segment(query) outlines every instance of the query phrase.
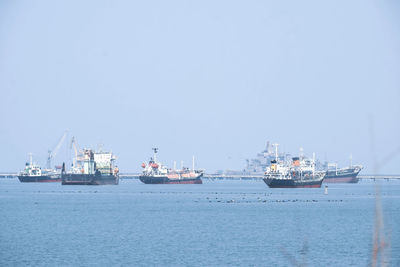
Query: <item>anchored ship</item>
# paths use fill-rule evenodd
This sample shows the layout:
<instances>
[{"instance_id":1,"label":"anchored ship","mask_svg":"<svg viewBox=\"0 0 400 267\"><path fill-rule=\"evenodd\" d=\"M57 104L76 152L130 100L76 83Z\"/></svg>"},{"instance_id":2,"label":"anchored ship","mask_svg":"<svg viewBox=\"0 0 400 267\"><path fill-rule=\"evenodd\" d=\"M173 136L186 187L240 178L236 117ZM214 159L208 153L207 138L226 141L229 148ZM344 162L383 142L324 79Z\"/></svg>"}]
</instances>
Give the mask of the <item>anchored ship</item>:
<instances>
[{"instance_id":1,"label":"anchored ship","mask_svg":"<svg viewBox=\"0 0 400 267\"><path fill-rule=\"evenodd\" d=\"M153 148L154 154L153 158L150 158L148 164L142 162L143 173L139 177L140 181L146 184L202 184L201 176L203 176L203 171L199 170L194 170L194 161L192 170L182 167L180 170L170 169L163 165L157 161L157 156L158 148Z\"/></svg>"},{"instance_id":2,"label":"anchored ship","mask_svg":"<svg viewBox=\"0 0 400 267\"><path fill-rule=\"evenodd\" d=\"M20 182L60 182L61 180L60 173L58 173L54 170L50 169L46 169L42 170L40 166L38 164L34 163L33 162L32 158L32 154L30 154L30 159L29 163L26 163L25 168L25 169L18 174L18 178Z\"/></svg>"},{"instance_id":3,"label":"anchored ship","mask_svg":"<svg viewBox=\"0 0 400 267\"><path fill-rule=\"evenodd\" d=\"M51 166L51 161L55 158L67 135L68 131L67 129L63 135L58 142L56 146L52 151L50 150L48 151L49 153L47 161L47 168L43 169L37 164L32 162L32 154L30 154L30 159L29 163L26 163L24 170L19 173L18 176L20 182L61 182L61 175L58 166L54 167L57 169L53 169Z\"/></svg>"},{"instance_id":4,"label":"anchored ship","mask_svg":"<svg viewBox=\"0 0 400 267\"><path fill-rule=\"evenodd\" d=\"M317 188L321 187L322 182L326 173L322 171L315 171L315 157L311 160L303 156L301 157L293 157L291 162L289 161L279 161L277 156L275 160L271 160L271 165L267 169L264 175L263 181L271 188Z\"/></svg>"},{"instance_id":5,"label":"anchored ship","mask_svg":"<svg viewBox=\"0 0 400 267\"><path fill-rule=\"evenodd\" d=\"M95 152L90 149L84 149L79 156L76 154L72 168L68 173L65 168L65 163L63 163L61 175L62 185L115 185L119 184L119 172L118 168L112 165L116 158L111 152Z\"/></svg>"},{"instance_id":6,"label":"anchored ship","mask_svg":"<svg viewBox=\"0 0 400 267\"><path fill-rule=\"evenodd\" d=\"M334 164L335 168L333 169L328 169L326 172L325 178L324 179L324 183L358 183L359 180L357 176L363 167L360 165L356 165L344 168L337 168L337 164ZM331 167L331 164L327 165Z\"/></svg>"}]
</instances>

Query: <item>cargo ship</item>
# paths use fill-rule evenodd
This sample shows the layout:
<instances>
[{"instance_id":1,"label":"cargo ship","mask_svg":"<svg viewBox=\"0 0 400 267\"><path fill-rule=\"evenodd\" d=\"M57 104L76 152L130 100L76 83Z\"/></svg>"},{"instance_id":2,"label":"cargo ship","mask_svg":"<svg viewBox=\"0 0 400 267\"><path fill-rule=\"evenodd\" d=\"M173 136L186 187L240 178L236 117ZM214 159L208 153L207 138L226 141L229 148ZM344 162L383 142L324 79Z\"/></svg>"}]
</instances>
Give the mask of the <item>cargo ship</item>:
<instances>
[{"instance_id":1,"label":"cargo ship","mask_svg":"<svg viewBox=\"0 0 400 267\"><path fill-rule=\"evenodd\" d=\"M345 168L340 168L338 169L336 164L333 165L335 165L335 169L328 169L326 172L325 178L324 179L324 183L358 183L359 180L357 176L362 169L363 167L360 165L356 165ZM328 166L331 165L330 163Z\"/></svg>"},{"instance_id":2,"label":"cargo ship","mask_svg":"<svg viewBox=\"0 0 400 267\"><path fill-rule=\"evenodd\" d=\"M18 174L18 178L20 182L61 182L61 177L59 172L58 174L55 170L49 169L42 170L40 166L33 162L32 158L32 154L30 154L30 162L25 164L25 169Z\"/></svg>"},{"instance_id":3,"label":"cargo ship","mask_svg":"<svg viewBox=\"0 0 400 267\"><path fill-rule=\"evenodd\" d=\"M250 159L246 159L247 164L243 171L234 173L231 174L241 175L240 174L256 176L260 176L264 175L266 169L271 165L271 161L274 160L281 161L285 161L292 158L291 153L281 152L277 152L279 144L277 143L271 143L267 140L266 146L264 150L257 154L256 158ZM315 162L316 170L323 169L323 164L316 158ZM300 147L299 156L303 158L303 148Z\"/></svg>"},{"instance_id":4,"label":"cargo ship","mask_svg":"<svg viewBox=\"0 0 400 267\"><path fill-rule=\"evenodd\" d=\"M180 170L170 169L163 165L157 161L157 155L158 149L153 147L154 155L147 164L142 162L143 173L139 177L140 181L146 184L202 184L201 178L203 175L203 171L199 170L194 170L194 161L192 170L182 167Z\"/></svg>"},{"instance_id":5,"label":"cargo ship","mask_svg":"<svg viewBox=\"0 0 400 267\"><path fill-rule=\"evenodd\" d=\"M63 163L61 175L62 185L119 185L119 172L118 168L113 166L113 163L116 158L111 152L95 152L90 149L85 149L81 152L82 154L78 158L74 160L73 166L68 173L65 168L65 163Z\"/></svg>"},{"instance_id":6,"label":"cargo ship","mask_svg":"<svg viewBox=\"0 0 400 267\"><path fill-rule=\"evenodd\" d=\"M277 157L276 159L271 161L271 165L267 169L264 175L263 181L271 188L320 188L326 172L322 171L315 171L315 161L314 156L312 160L304 157L293 157L291 162L285 161L279 161Z\"/></svg>"}]
</instances>

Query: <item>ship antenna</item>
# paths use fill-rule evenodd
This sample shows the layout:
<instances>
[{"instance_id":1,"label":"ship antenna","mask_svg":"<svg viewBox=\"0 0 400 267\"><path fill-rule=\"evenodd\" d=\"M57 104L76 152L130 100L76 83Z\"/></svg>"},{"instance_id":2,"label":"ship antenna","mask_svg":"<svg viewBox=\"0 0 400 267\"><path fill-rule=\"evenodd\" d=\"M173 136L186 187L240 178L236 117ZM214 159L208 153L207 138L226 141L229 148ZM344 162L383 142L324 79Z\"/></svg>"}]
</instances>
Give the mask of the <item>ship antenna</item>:
<instances>
[{"instance_id":1,"label":"ship antenna","mask_svg":"<svg viewBox=\"0 0 400 267\"><path fill-rule=\"evenodd\" d=\"M152 148L152 149L154 152L154 162L157 162L157 158L156 158L158 150L158 148Z\"/></svg>"},{"instance_id":2,"label":"ship antenna","mask_svg":"<svg viewBox=\"0 0 400 267\"><path fill-rule=\"evenodd\" d=\"M350 169L352 166L352 154L350 154Z\"/></svg>"},{"instance_id":3,"label":"ship antenna","mask_svg":"<svg viewBox=\"0 0 400 267\"><path fill-rule=\"evenodd\" d=\"M313 152L313 170L312 168L313 172L313 178L315 175L315 152Z\"/></svg>"},{"instance_id":4,"label":"ship antenna","mask_svg":"<svg viewBox=\"0 0 400 267\"><path fill-rule=\"evenodd\" d=\"M300 147L299 151L300 149L300 159L303 159L304 158L303 147Z\"/></svg>"}]
</instances>

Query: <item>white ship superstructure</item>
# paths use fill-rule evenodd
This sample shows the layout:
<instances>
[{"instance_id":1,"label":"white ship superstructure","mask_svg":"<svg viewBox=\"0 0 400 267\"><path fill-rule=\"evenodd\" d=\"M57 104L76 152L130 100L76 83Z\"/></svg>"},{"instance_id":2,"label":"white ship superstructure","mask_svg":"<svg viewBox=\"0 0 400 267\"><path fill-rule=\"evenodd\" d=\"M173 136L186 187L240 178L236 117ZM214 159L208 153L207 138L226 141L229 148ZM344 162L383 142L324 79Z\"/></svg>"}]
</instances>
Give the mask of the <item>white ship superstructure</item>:
<instances>
[{"instance_id":1,"label":"white ship superstructure","mask_svg":"<svg viewBox=\"0 0 400 267\"><path fill-rule=\"evenodd\" d=\"M313 187L320 187L325 174L325 172L319 172L315 170L315 154L312 159L307 158L302 155L299 157L293 157L291 161L283 160L279 160L276 153L275 159L271 161L271 165L266 169L264 176L264 181L269 187L276 188L290 188Z\"/></svg>"}]
</instances>

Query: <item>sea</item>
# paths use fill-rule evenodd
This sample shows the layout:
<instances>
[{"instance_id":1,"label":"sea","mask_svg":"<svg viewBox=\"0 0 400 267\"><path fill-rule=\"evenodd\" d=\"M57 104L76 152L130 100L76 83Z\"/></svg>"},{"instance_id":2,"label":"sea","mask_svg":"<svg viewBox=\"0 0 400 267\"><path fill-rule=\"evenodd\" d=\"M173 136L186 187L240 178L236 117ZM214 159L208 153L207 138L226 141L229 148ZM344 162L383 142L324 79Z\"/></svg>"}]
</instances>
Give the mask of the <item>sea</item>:
<instances>
[{"instance_id":1,"label":"sea","mask_svg":"<svg viewBox=\"0 0 400 267\"><path fill-rule=\"evenodd\" d=\"M373 260L374 234L379 240L378 262L383 262L389 266L400 266L400 181L361 181L357 184L328 184L316 189L270 189L261 180L204 180L202 185L146 185L135 179L121 180L119 185L95 186L63 186L59 183L21 183L16 179L0 179L0 266L370 266Z\"/></svg>"}]
</instances>

